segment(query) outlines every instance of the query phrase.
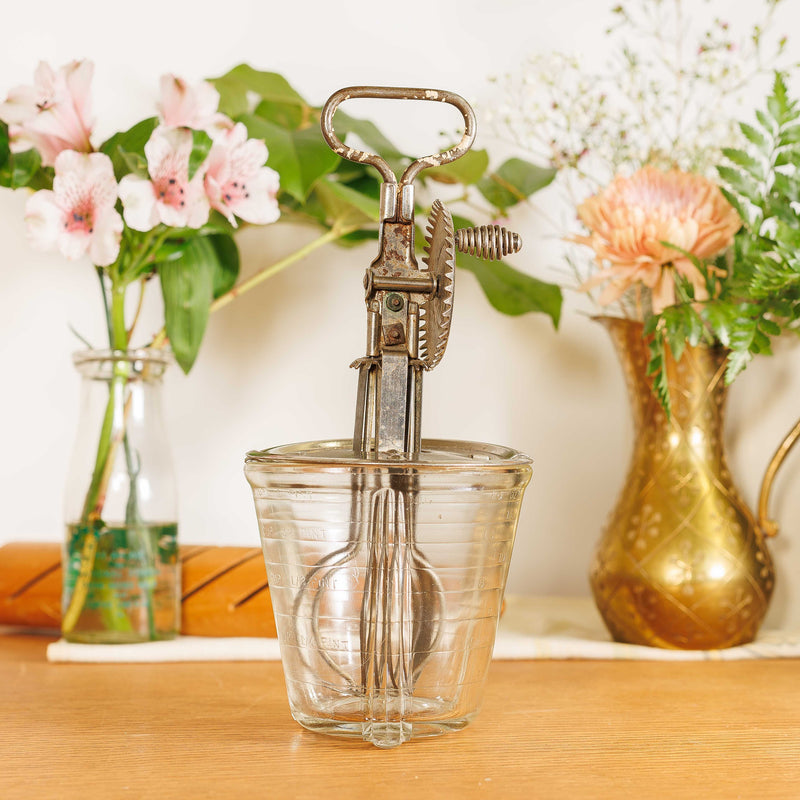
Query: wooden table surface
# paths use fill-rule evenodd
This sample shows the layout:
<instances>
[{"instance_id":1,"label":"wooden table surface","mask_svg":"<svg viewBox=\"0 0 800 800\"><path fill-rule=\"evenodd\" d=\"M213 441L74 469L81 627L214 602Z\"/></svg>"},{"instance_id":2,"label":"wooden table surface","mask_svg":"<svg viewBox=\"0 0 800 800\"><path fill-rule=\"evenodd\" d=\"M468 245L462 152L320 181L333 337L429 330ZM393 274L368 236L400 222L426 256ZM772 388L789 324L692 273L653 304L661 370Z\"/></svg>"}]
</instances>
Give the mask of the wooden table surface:
<instances>
[{"instance_id":1,"label":"wooden table surface","mask_svg":"<svg viewBox=\"0 0 800 800\"><path fill-rule=\"evenodd\" d=\"M280 663L197 663L142 665L50 665L45 660L46 637L0 634L0 798L265 798L326 800L468 798L694 798L800 798L800 661L666 662L539 661L493 662L484 707L476 722L464 731L439 738L408 743L389 751L306 732L289 717Z\"/></svg>"}]
</instances>

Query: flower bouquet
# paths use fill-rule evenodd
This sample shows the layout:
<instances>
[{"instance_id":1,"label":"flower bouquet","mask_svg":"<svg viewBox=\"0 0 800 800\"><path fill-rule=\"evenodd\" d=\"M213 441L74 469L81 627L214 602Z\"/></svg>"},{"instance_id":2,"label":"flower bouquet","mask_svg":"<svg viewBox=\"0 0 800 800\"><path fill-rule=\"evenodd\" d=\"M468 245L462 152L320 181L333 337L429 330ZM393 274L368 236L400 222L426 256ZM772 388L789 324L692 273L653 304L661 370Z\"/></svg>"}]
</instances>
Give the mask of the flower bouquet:
<instances>
[{"instance_id":1,"label":"flower bouquet","mask_svg":"<svg viewBox=\"0 0 800 800\"><path fill-rule=\"evenodd\" d=\"M775 70L784 56L786 38L778 38L770 49L767 31L780 0L767 2L765 19L739 40L719 17L693 41L685 6L680 0L653 3L643 0L614 6L608 34L620 47L604 71L588 73L576 61L556 56L554 70L537 61L538 80L510 81L512 91L541 86L548 99L519 104L524 114L508 113L505 127L522 142L547 151L584 229L563 236L575 248L566 255L580 290L591 295L607 314L598 319L609 331L625 373L635 421L634 452L625 485L605 527L591 567L590 580L597 605L612 635L620 641L674 648L701 649L728 647L752 640L769 606L775 576L765 538L778 530L766 515L769 483L766 479L757 519L742 502L727 467L722 426L726 387L756 354L770 352L771 337L796 328L800 314L798 283L800 108L788 95L786 74ZM772 72L772 88L752 122L737 123L733 106L746 87Z\"/></svg>"},{"instance_id":2,"label":"flower bouquet","mask_svg":"<svg viewBox=\"0 0 800 800\"><path fill-rule=\"evenodd\" d=\"M172 74L162 77L159 114L94 147L90 93L93 65L83 60L55 70L43 62L37 69L33 85L14 88L0 107L3 185L36 188L26 203L25 217L31 245L42 250L57 250L70 261L87 256L97 272L107 324L108 349L77 353L74 361L86 379L84 407L98 419L82 421L68 495L67 538L64 555L63 634L77 640L134 641L173 636L179 625L179 592L174 497L161 433L154 394L168 357L158 349L169 335L177 362L188 372L196 356L212 300L230 291L238 273L238 255L232 235L238 223L267 224L279 219L277 172L265 165L269 153L263 141L249 138L246 127L217 112L218 94L208 83L193 87ZM163 295L166 330L142 349L132 346L146 289L157 274ZM132 314L125 300L134 286L138 293Z\"/></svg>"},{"instance_id":3,"label":"flower bouquet","mask_svg":"<svg viewBox=\"0 0 800 800\"><path fill-rule=\"evenodd\" d=\"M533 59L521 78L507 76L508 110L500 113L501 132L548 160L585 230L564 237L567 241L592 248L594 259L589 263L576 250L565 255L581 290L588 293L607 312L643 323L650 350L649 369L661 404L670 414L670 397L664 364L666 343L678 361L686 344L718 343L729 349L726 378L729 384L756 353L769 353L769 337L795 325L794 280L787 280L799 216L795 212L798 106L788 97L785 73L776 72L766 105L751 123L737 122L738 108L747 90L786 62L787 37L769 35L780 0L765 0L763 17L740 39L725 20L714 16L708 28L696 31L683 0L653 3L638 0L613 6L607 33L616 55L599 71L590 71L576 59L559 54Z\"/></svg>"},{"instance_id":4,"label":"flower bouquet","mask_svg":"<svg viewBox=\"0 0 800 800\"><path fill-rule=\"evenodd\" d=\"M343 162L329 150L319 131L319 108L308 103L282 76L241 65L218 78L191 86L173 74L161 78L158 113L98 144L94 138L90 93L93 66L84 60L55 70L43 63L37 68L33 85L15 88L0 107L0 186L34 189L26 204L27 229L32 246L91 262L99 279L109 346L77 353L74 361L84 379L84 405L67 493L67 538L64 553L63 634L71 640L112 642L139 641L175 635L179 620L179 568L177 562L175 501L157 394L160 377L172 356L187 373L195 361L211 313L318 248L334 242L348 247L378 235L379 181L367 166ZM507 176L507 164L491 172L486 151L474 151L454 168L431 171L430 180L483 196L489 215L520 201L552 179L552 172L527 164L521 176ZM514 313L541 311L558 321L560 290L501 263L489 266L464 254L459 263L476 274L492 304ZM322 230L319 235L285 257L240 281L235 231L243 224L262 225L279 219ZM373 147L397 166L411 162L370 122L341 114L337 128ZM164 329L141 337L142 300L152 284L160 287L164 311Z\"/></svg>"}]
</instances>

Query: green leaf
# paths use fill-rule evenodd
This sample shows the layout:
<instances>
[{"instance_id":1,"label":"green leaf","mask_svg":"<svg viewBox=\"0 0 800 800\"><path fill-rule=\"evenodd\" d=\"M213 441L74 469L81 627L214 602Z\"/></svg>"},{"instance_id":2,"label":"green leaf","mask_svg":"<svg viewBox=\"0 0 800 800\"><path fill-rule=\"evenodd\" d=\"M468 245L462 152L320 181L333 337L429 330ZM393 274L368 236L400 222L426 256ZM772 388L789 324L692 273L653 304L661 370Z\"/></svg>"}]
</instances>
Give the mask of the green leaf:
<instances>
[{"instance_id":1,"label":"green leaf","mask_svg":"<svg viewBox=\"0 0 800 800\"><path fill-rule=\"evenodd\" d=\"M761 190L758 184L748 175L744 172L736 168L724 165L718 165L717 171L721 179L727 183L736 193L757 205L761 199Z\"/></svg>"},{"instance_id":2,"label":"green leaf","mask_svg":"<svg viewBox=\"0 0 800 800\"><path fill-rule=\"evenodd\" d=\"M762 318L759 324L764 333L770 336L779 336L781 333L781 327L770 319Z\"/></svg>"},{"instance_id":3,"label":"green leaf","mask_svg":"<svg viewBox=\"0 0 800 800\"><path fill-rule=\"evenodd\" d=\"M282 105L291 105L301 108L308 107L307 103L281 74L273 72L259 71L247 64L240 64L222 76L210 80L220 94L219 110L233 118L250 111L249 94L255 94L262 100Z\"/></svg>"},{"instance_id":4,"label":"green leaf","mask_svg":"<svg viewBox=\"0 0 800 800\"><path fill-rule=\"evenodd\" d=\"M213 279L213 298L215 299L225 294L232 289L238 278L240 270L240 254L234 238L228 235L216 234L207 237L215 251L217 258Z\"/></svg>"},{"instance_id":5,"label":"green leaf","mask_svg":"<svg viewBox=\"0 0 800 800\"><path fill-rule=\"evenodd\" d=\"M653 392L664 410L668 420L671 416L671 401L668 380L664 365L666 356L665 347L665 341L660 324L653 332L652 337L648 344L648 348L650 356L647 368L647 374L653 378Z\"/></svg>"},{"instance_id":6,"label":"green leaf","mask_svg":"<svg viewBox=\"0 0 800 800\"><path fill-rule=\"evenodd\" d=\"M348 226L354 225L361 226L370 223L376 223L380 221L380 204L375 199L344 184L331 180L322 180L315 186L314 193L326 212L327 218L333 223Z\"/></svg>"},{"instance_id":7,"label":"green leaf","mask_svg":"<svg viewBox=\"0 0 800 800\"><path fill-rule=\"evenodd\" d=\"M800 143L800 125L792 125L792 126L782 129L777 139L778 146L782 147L795 144Z\"/></svg>"},{"instance_id":8,"label":"green leaf","mask_svg":"<svg viewBox=\"0 0 800 800\"><path fill-rule=\"evenodd\" d=\"M774 176L773 190L769 206L772 211L786 204L797 201L800 196L800 178L796 175L789 175L778 173ZM797 217L792 209L788 209L791 213L783 217L790 220ZM775 202L776 198L783 202Z\"/></svg>"},{"instance_id":9,"label":"green leaf","mask_svg":"<svg viewBox=\"0 0 800 800\"><path fill-rule=\"evenodd\" d=\"M209 237L196 237L187 241L179 258L157 265L163 294L166 332L176 359L184 372L188 373L195 362L206 327L214 288L215 273L219 265L217 252Z\"/></svg>"},{"instance_id":10,"label":"green leaf","mask_svg":"<svg viewBox=\"0 0 800 800\"><path fill-rule=\"evenodd\" d=\"M766 151L770 148L771 144L770 140L760 131L758 129L747 123L741 122L739 125L741 131L747 140L763 151Z\"/></svg>"},{"instance_id":11,"label":"green leaf","mask_svg":"<svg viewBox=\"0 0 800 800\"><path fill-rule=\"evenodd\" d=\"M32 149L21 152L9 154L4 165L0 170L0 186L16 189L31 185L41 167L41 158L37 149ZM34 188L41 188L39 185Z\"/></svg>"},{"instance_id":12,"label":"green leaf","mask_svg":"<svg viewBox=\"0 0 800 800\"><path fill-rule=\"evenodd\" d=\"M335 170L340 158L327 145L322 137L321 131L315 128L308 128L301 130L289 131L269 121L253 115L247 115L242 118L251 135L264 140L269 152L267 165L276 170L280 176L281 189L302 203L307 197L312 187L319 178Z\"/></svg>"},{"instance_id":13,"label":"green leaf","mask_svg":"<svg viewBox=\"0 0 800 800\"><path fill-rule=\"evenodd\" d=\"M218 108L219 112L237 120L241 115L248 114L251 110L251 103L246 83L234 75L228 74L209 80L219 93L220 97Z\"/></svg>"},{"instance_id":14,"label":"green leaf","mask_svg":"<svg viewBox=\"0 0 800 800\"><path fill-rule=\"evenodd\" d=\"M731 329L729 346L731 351L728 360L725 379L727 383L731 383L735 378L746 366L752 358L753 354L758 352L759 345L756 341L756 334L757 328L755 319L740 316L735 321Z\"/></svg>"},{"instance_id":15,"label":"green leaf","mask_svg":"<svg viewBox=\"0 0 800 800\"><path fill-rule=\"evenodd\" d=\"M205 224L199 231L200 235L205 235L215 233L227 234L231 236L236 232L237 228L222 214L215 209L211 211L208 221ZM196 232L193 228L189 231Z\"/></svg>"},{"instance_id":16,"label":"green leaf","mask_svg":"<svg viewBox=\"0 0 800 800\"><path fill-rule=\"evenodd\" d=\"M725 377L725 383L729 385L733 382L738 375L744 370L752 358L752 355L748 350L742 351L731 351L728 356Z\"/></svg>"},{"instance_id":17,"label":"green leaf","mask_svg":"<svg viewBox=\"0 0 800 800\"><path fill-rule=\"evenodd\" d=\"M144 177L148 177L148 170L146 158L142 155L138 153L132 153L119 148L118 151L120 159L124 162L128 169L128 173Z\"/></svg>"},{"instance_id":18,"label":"green leaf","mask_svg":"<svg viewBox=\"0 0 800 800\"><path fill-rule=\"evenodd\" d=\"M246 87L247 91L255 93L265 100L286 104L294 104L300 106L307 105L306 101L290 84L284 76L278 73L269 71L260 71L247 64L243 63L233 68L222 77L235 80ZM212 79L211 83L216 83L216 80Z\"/></svg>"},{"instance_id":19,"label":"green leaf","mask_svg":"<svg viewBox=\"0 0 800 800\"><path fill-rule=\"evenodd\" d=\"M723 186L719 186L720 190L723 195L736 211L741 219L751 228L755 227L758 220L758 216L756 210L745 198L741 198Z\"/></svg>"},{"instance_id":20,"label":"green leaf","mask_svg":"<svg viewBox=\"0 0 800 800\"><path fill-rule=\"evenodd\" d=\"M290 130L295 130L306 126L308 122L306 109L295 104L274 102L269 100L263 100L255 107L254 115L271 122L283 128Z\"/></svg>"},{"instance_id":21,"label":"green leaf","mask_svg":"<svg viewBox=\"0 0 800 800\"><path fill-rule=\"evenodd\" d=\"M713 300L704 306L703 311L703 316L706 322L709 326L714 336L723 346L728 347L730 343L730 338L731 332L736 315L736 310L730 307L730 305L722 301L717 300Z\"/></svg>"},{"instance_id":22,"label":"green leaf","mask_svg":"<svg viewBox=\"0 0 800 800\"><path fill-rule=\"evenodd\" d=\"M661 315L662 322L660 328L676 362L679 362L687 344L697 345L702 337L704 330L702 321L690 305L675 305L665 308Z\"/></svg>"},{"instance_id":23,"label":"green leaf","mask_svg":"<svg viewBox=\"0 0 800 800\"><path fill-rule=\"evenodd\" d=\"M477 184L479 190L490 204L501 210L505 210L526 199L531 195L550 184L555 177L557 170L550 168L546 168L538 166L519 158L512 158L503 163L498 169L480 180Z\"/></svg>"},{"instance_id":24,"label":"green leaf","mask_svg":"<svg viewBox=\"0 0 800 800\"><path fill-rule=\"evenodd\" d=\"M347 183L354 181L367 179L375 181L380 185L381 179L377 171L369 165L352 162L341 157L335 171L337 178L340 182Z\"/></svg>"},{"instance_id":25,"label":"green leaf","mask_svg":"<svg viewBox=\"0 0 800 800\"><path fill-rule=\"evenodd\" d=\"M794 147L786 147L777 152L773 160L773 167L779 167L797 164L800 160L800 152L798 148Z\"/></svg>"},{"instance_id":26,"label":"green leaf","mask_svg":"<svg viewBox=\"0 0 800 800\"><path fill-rule=\"evenodd\" d=\"M757 110L755 113L758 121L767 133L773 135L776 133L778 126L776 122L762 110Z\"/></svg>"},{"instance_id":27,"label":"green leaf","mask_svg":"<svg viewBox=\"0 0 800 800\"><path fill-rule=\"evenodd\" d=\"M183 255L186 245L186 240L182 238L168 239L162 242L155 254L153 260L159 266L165 262L178 260Z\"/></svg>"},{"instance_id":28,"label":"green leaf","mask_svg":"<svg viewBox=\"0 0 800 800\"><path fill-rule=\"evenodd\" d=\"M199 168L206 159L209 153L213 143L212 139L205 131L199 130L192 130L192 149L190 155L188 169L188 177L190 181L193 178Z\"/></svg>"},{"instance_id":29,"label":"green leaf","mask_svg":"<svg viewBox=\"0 0 800 800\"><path fill-rule=\"evenodd\" d=\"M130 157L135 156L145 160L144 148L158 124L158 119L153 117L141 121L126 131L117 133L112 136L101 145L100 150L111 158L114 169L115 176L118 181L125 175L132 171Z\"/></svg>"},{"instance_id":30,"label":"green leaf","mask_svg":"<svg viewBox=\"0 0 800 800\"><path fill-rule=\"evenodd\" d=\"M686 340L682 335L678 335L668 339L669 346L675 361L679 363L686 345Z\"/></svg>"},{"instance_id":31,"label":"green leaf","mask_svg":"<svg viewBox=\"0 0 800 800\"><path fill-rule=\"evenodd\" d=\"M739 149L726 147L722 149L722 154L729 160L746 171L746 172L759 181L764 179L764 165L762 161L753 157L745 151Z\"/></svg>"},{"instance_id":32,"label":"green leaf","mask_svg":"<svg viewBox=\"0 0 800 800\"><path fill-rule=\"evenodd\" d=\"M336 183L347 186L351 189L373 200L375 204L380 205L380 201L382 181L373 169L368 172L362 173L361 177L354 178L348 181L342 181L338 170L335 174L336 178L326 179L328 183Z\"/></svg>"},{"instance_id":33,"label":"green leaf","mask_svg":"<svg viewBox=\"0 0 800 800\"><path fill-rule=\"evenodd\" d=\"M206 223L200 228L170 228L169 238L159 249L155 261L162 261L164 253L182 249L187 240L199 236L208 237L217 234L223 234L229 236L233 236L237 229L218 211L212 210Z\"/></svg>"},{"instance_id":34,"label":"green leaf","mask_svg":"<svg viewBox=\"0 0 800 800\"><path fill-rule=\"evenodd\" d=\"M557 329L559 323L562 301L562 293L558 286L545 282L514 269L504 262L486 262L475 257L459 253L457 257L458 265L474 274L478 280L491 305L503 313L514 316L532 312L539 312L548 315Z\"/></svg>"},{"instance_id":35,"label":"green leaf","mask_svg":"<svg viewBox=\"0 0 800 800\"><path fill-rule=\"evenodd\" d=\"M0 121L0 169L5 166L10 156L10 138L7 124Z\"/></svg>"},{"instance_id":36,"label":"green leaf","mask_svg":"<svg viewBox=\"0 0 800 800\"><path fill-rule=\"evenodd\" d=\"M783 124L792 110L792 105L789 100L787 87L783 75L777 71L775 73L771 95L767 98L767 104L768 110L771 115L779 124Z\"/></svg>"},{"instance_id":37,"label":"green leaf","mask_svg":"<svg viewBox=\"0 0 800 800\"><path fill-rule=\"evenodd\" d=\"M423 176L445 184L456 184L471 185L477 183L484 175L489 165L489 158L487 150L470 150L465 155L453 162L423 171Z\"/></svg>"},{"instance_id":38,"label":"green leaf","mask_svg":"<svg viewBox=\"0 0 800 800\"><path fill-rule=\"evenodd\" d=\"M345 247L351 247L356 246L368 241L378 241L381 232L376 228L362 230L357 230L343 236L336 240L336 244Z\"/></svg>"},{"instance_id":39,"label":"green leaf","mask_svg":"<svg viewBox=\"0 0 800 800\"><path fill-rule=\"evenodd\" d=\"M341 109L337 109L335 116L335 130L343 142L348 134L354 134L369 151L379 155L386 160L390 167L398 178L411 159L399 150L378 128L373 122L352 117L345 113Z\"/></svg>"}]
</instances>

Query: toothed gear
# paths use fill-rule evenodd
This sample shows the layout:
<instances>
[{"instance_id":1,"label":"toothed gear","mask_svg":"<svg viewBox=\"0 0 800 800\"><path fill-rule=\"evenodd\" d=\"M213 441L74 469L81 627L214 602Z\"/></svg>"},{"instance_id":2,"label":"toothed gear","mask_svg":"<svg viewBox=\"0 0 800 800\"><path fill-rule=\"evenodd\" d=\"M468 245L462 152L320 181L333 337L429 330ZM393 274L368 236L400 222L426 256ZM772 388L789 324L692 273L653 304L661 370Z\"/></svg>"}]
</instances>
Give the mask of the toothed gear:
<instances>
[{"instance_id":1,"label":"toothed gear","mask_svg":"<svg viewBox=\"0 0 800 800\"><path fill-rule=\"evenodd\" d=\"M432 206L427 226L425 250L427 254L421 259L436 280L436 290L421 307L419 356L427 370L431 370L441 361L447 344L452 316L455 266L455 232L451 214L440 201L436 200Z\"/></svg>"}]
</instances>

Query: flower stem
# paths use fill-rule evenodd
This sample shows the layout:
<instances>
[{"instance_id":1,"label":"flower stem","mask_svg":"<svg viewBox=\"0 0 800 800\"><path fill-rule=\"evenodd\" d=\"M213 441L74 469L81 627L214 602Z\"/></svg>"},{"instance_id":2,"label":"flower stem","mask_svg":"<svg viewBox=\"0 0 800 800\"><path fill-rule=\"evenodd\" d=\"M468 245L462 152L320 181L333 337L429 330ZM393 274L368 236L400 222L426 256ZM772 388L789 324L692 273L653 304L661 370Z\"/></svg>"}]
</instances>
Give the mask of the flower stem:
<instances>
[{"instance_id":1,"label":"flower stem","mask_svg":"<svg viewBox=\"0 0 800 800\"><path fill-rule=\"evenodd\" d=\"M106 322L106 326L109 340L111 343L112 335L112 329L110 311L107 292L106 291L104 276L104 272L102 267L95 267L99 281Z\"/></svg>"},{"instance_id":2,"label":"flower stem","mask_svg":"<svg viewBox=\"0 0 800 800\"><path fill-rule=\"evenodd\" d=\"M135 314L127 333L128 342L130 342L134 331L138 322L143 307L146 284L146 279L142 277L139 281L139 296Z\"/></svg>"},{"instance_id":3,"label":"flower stem","mask_svg":"<svg viewBox=\"0 0 800 800\"><path fill-rule=\"evenodd\" d=\"M126 351L128 344L128 334L125 323L124 313L125 287L117 284L112 285L111 296L111 344L113 350Z\"/></svg>"},{"instance_id":4,"label":"flower stem","mask_svg":"<svg viewBox=\"0 0 800 800\"><path fill-rule=\"evenodd\" d=\"M295 263L301 260L317 249L340 238L355 229L353 228L340 229L335 226L324 234L300 248L283 259L259 271L212 302L210 310L215 311L225 306L231 302L238 296L246 292Z\"/></svg>"},{"instance_id":5,"label":"flower stem","mask_svg":"<svg viewBox=\"0 0 800 800\"><path fill-rule=\"evenodd\" d=\"M253 275L213 301L209 311L214 312L226 306L236 298L295 263L301 260L319 248L344 236L356 230L356 226L342 226L334 225L330 230L305 245L284 258L258 271ZM156 348L161 347L167 342L167 335L164 327L154 338L150 346Z\"/></svg>"},{"instance_id":6,"label":"flower stem","mask_svg":"<svg viewBox=\"0 0 800 800\"><path fill-rule=\"evenodd\" d=\"M91 481L84 502L80 523L85 530L80 562L80 571L69 604L62 621L62 631L67 634L73 630L83 610L94 568L98 545L96 529L101 527L101 518L107 486L116 449L124 433L124 426L114 435L115 422L119 426L117 410L123 404L123 395L129 367L126 362L115 362L109 387L109 396L102 423ZM101 272L97 270L100 277L109 328L110 343L112 350L126 351L128 342L124 313L125 287L118 282L112 282L111 293L111 307L109 311ZM128 624L127 618L117 613L115 627Z\"/></svg>"}]
</instances>

